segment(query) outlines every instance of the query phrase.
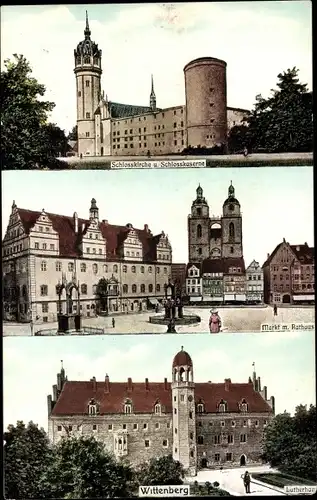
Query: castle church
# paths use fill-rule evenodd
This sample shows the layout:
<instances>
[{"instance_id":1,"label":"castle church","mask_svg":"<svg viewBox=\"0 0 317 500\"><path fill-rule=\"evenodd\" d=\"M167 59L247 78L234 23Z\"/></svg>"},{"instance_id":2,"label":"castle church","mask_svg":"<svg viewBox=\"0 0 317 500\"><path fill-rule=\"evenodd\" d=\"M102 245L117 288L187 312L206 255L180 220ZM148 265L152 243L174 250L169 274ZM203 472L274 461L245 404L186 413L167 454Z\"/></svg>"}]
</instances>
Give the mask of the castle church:
<instances>
[{"instance_id":1,"label":"castle church","mask_svg":"<svg viewBox=\"0 0 317 500\"><path fill-rule=\"evenodd\" d=\"M107 450L119 458L126 457L133 466L152 458L170 454L192 475L196 475L198 469L249 465L261 463L261 442L264 428L274 416L275 406L274 397L268 398L266 385L262 389L260 377L256 376L255 370L246 383L233 383L229 377L223 383L203 382L195 382L192 358L182 347L173 360L171 370L172 383L165 378L163 382L150 382L147 377L144 382L133 382L131 378L124 382L112 382L107 374L103 381L96 381L95 376L89 381L68 381L63 367L57 377L57 383L53 387L53 397L48 395L48 432L51 442L56 443L63 437L71 436L90 435L103 442Z\"/></svg>"},{"instance_id":2,"label":"castle church","mask_svg":"<svg viewBox=\"0 0 317 500\"><path fill-rule=\"evenodd\" d=\"M244 117L250 112L244 109L228 107L226 96L226 62L213 57L202 57L189 62L184 69L186 104L163 109L158 107L154 87L153 75L151 79L151 88L148 106L132 105L113 102L101 89L102 61L102 52L96 43L92 41L87 12L86 13L86 26L84 32L84 40L79 43L74 51L77 108L78 156L142 156L147 154L164 155L180 153L187 147L210 147L226 145L228 130L234 126L241 124Z\"/></svg>"}]
</instances>

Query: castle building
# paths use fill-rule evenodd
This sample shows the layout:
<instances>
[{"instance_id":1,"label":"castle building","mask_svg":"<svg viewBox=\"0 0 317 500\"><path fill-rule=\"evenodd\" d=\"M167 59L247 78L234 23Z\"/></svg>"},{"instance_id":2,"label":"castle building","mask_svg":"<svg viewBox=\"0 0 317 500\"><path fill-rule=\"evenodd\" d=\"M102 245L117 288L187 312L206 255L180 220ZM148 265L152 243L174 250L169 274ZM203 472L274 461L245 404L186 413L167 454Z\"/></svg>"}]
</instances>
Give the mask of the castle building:
<instances>
[{"instance_id":1,"label":"castle building","mask_svg":"<svg viewBox=\"0 0 317 500\"><path fill-rule=\"evenodd\" d=\"M103 277L106 283L107 311L113 313L145 310L150 302L155 304L165 296L164 286L171 275L172 249L168 237L163 231L154 236L146 223L143 229L135 229L131 223L122 226L109 224L108 220L100 220L96 200L92 198L88 219L81 219L75 212L72 217L48 213L44 209L40 212L20 208L13 202L12 209L2 247L3 269L3 319L24 322L53 322L57 320L58 306L58 285L65 280L79 284L79 299L72 305L73 313L77 312L78 302L83 317L95 315L98 302L98 284Z\"/></svg>"},{"instance_id":2,"label":"castle building","mask_svg":"<svg viewBox=\"0 0 317 500\"><path fill-rule=\"evenodd\" d=\"M267 259L263 265L264 285L264 299L266 303L275 305L286 304L315 304L315 283L314 260L314 248L308 246L308 244L291 245L283 238L283 242L276 246L273 252L267 255Z\"/></svg>"},{"instance_id":3,"label":"castle building","mask_svg":"<svg viewBox=\"0 0 317 500\"><path fill-rule=\"evenodd\" d=\"M196 191L196 198L191 205L191 212L188 218L188 248L189 260L186 273L186 292L191 302L209 302L217 304L232 303L247 303L246 271L243 254L241 205L235 196L235 190L232 182L228 189L228 198L223 202L222 216L210 216L208 202L204 196L202 187L199 185ZM252 271L250 267L248 274Z\"/></svg>"},{"instance_id":4,"label":"castle building","mask_svg":"<svg viewBox=\"0 0 317 500\"><path fill-rule=\"evenodd\" d=\"M202 383L194 381L193 363L189 354L182 349L175 356L172 365L172 381L150 382L147 377L144 382L133 382L131 378L124 382L112 382L107 374L103 381L96 381L95 376L89 381L68 381L63 367L57 377L57 383L53 387L53 396L48 395L48 432L51 442L56 443L63 437L71 436L90 435L104 443L105 447L117 457L126 457L133 466L152 458L172 454L173 458L179 461L190 474L195 475L200 468L211 468L249 465L261 463L261 444L264 428L274 416L275 407L274 396L268 399L266 387L261 388L261 381L254 371L247 383L233 383L229 377L222 383L206 382Z\"/></svg>"},{"instance_id":5,"label":"castle building","mask_svg":"<svg viewBox=\"0 0 317 500\"><path fill-rule=\"evenodd\" d=\"M96 43L91 40L91 33L86 12L86 27L84 31L84 40L79 43L74 51L77 111L78 143L78 156L125 156L146 155L149 150L154 155L164 155L182 152L187 146L195 147L199 146L211 148L217 145L226 145L228 130L234 126L242 123L243 118L249 114L249 110L227 107L226 72L226 62L213 57L202 57L188 63L184 68L186 105L180 105L162 109L157 106L153 77L151 75L151 88L148 106L131 105L114 102L101 90L102 60L102 52Z\"/></svg>"}]
</instances>

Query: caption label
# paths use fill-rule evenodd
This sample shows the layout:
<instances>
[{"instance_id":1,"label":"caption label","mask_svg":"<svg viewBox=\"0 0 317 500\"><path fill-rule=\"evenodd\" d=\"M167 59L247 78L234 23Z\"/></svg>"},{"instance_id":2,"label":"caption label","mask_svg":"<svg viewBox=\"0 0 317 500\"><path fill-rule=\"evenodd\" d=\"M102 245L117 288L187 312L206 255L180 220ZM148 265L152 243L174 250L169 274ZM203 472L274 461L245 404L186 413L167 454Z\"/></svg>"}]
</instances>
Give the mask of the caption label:
<instances>
[{"instance_id":1,"label":"caption label","mask_svg":"<svg viewBox=\"0 0 317 500\"><path fill-rule=\"evenodd\" d=\"M206 160L171 160L167 161L111 161L111 169L132 169L134 168L138 169L169 168L201 168L206 167Z\"/></svg>"}]
</instances>

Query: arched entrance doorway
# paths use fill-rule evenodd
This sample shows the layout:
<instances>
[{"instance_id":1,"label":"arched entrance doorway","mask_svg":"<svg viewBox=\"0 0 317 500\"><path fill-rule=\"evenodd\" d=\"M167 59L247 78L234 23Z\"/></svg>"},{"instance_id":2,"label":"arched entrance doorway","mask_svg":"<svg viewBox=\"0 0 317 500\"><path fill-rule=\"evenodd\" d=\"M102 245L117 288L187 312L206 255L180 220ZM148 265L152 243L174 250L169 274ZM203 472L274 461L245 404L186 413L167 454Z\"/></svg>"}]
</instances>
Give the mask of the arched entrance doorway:
<instances>
[{"instance_id":1,"label":"arched entrance doorway","mask_svg":"<svg viewBox=\"0 0 317 500\"><path fill-rule=\"evenodd\" d=\"M207 460L206 458L202 458L201 461L201 468L207 468Z\"/></svg>"},{"instance_id":2,"label":"arched entrance doorway","mask_svg":"<svg viewBox=\"0 0 317 500\"><path fill-rule=\"evenodd\" d=\"M283 295L283 297L282 302L285 303L289 303L291 302L291 298L289 294L287 294Z\"/></svg>"},{"instance_id":3,"label":"arched entrance doorway","mask_svg":"<svg viewBox=\"0 0 317 500\"><path fill-rule=\"evenodd\" d=\"M240 460L240 466L245 466L246 464L246 459L245 455L241 455Z\"/></svg>"}]
</instances>

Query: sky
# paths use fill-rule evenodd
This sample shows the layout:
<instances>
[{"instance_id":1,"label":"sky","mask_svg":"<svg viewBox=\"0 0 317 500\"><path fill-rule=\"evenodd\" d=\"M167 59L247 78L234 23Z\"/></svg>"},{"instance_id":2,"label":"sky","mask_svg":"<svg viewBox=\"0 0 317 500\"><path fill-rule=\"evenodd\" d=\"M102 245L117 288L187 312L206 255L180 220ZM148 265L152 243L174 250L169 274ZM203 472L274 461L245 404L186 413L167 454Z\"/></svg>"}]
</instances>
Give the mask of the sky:
<instances>
[{"instance_id":1,"label":"sky","mask_svg":"<svg viewBox=\"0 0 317 500\"><path fill-rule=\"evenodd\" d=\"M262 265L267 257L284 238L291 244L305 244L314 245L313 196L313 167L285 167L255 168L184 169L161 169L113 171L87 170L50 172L32 171L10 171L2 172L2 228L4 236L8 223L13 199L20 208L38 211L44 209L48 212L71 216L76 211L80 218L88 218L91 198L97 199L100 220L105 219L111 224L120 225L132 223L135 228L142 229L146 223L154 235L164 230L169 237L173 252L173 262L188 263L187 217L190 212L192 202L196 197L196 189L200 183L210 207L210 215L221 215L223 203L227 197L231 179L235 188L235 194L241 205L245 265L249 265L254 258Z\"/></svg>"},{"instance_id":2,"label":"sky","mask_svg":"<svg viewBox=\"0 0 317 500\"><path fill-rule=\"evenodd\" d=\"M76 96L75 77L73 72L75 47L84 38L85 10L89 13L91 36L102 51L102 88L111 101L149 106L150 78L153 73L158 108L185 104L183 66L197 57L215 57L227 61L227 90L228 106L251 109L258 94L268 97L272 88L276 88L278 74L296 66L300 71L299 76L301 81L312 87L312 38L311 1L304 1L230 2L143 4L88 5L6 6L1 8L1 63L15 53L24 55L31 64L33 74L47 89L45 98L57 104L50 119L67 132L76 124Z\"/></svg>"},{"instance_id":3,"label":"sky","mask_svg":"<svg viewBox=\"0 0 317 500\"><path fill-rule=\"evenodd\" d=\"M315 404L315 332L300 332L284 333L232 334L216 336L199 336L199 343L195 335L169 335L167 343L164 335L68 337L7 337L3 339L3 423L5 428L10 424L16 424L17 420L28 422L32 420L47 430L47 395L52 393L52 385L56 383L56 374L60 371L61 359L69 380L89 380L94 376L101 382L107 373L112 381L122 382L131 377L133 381L143 382L147 376L150 381L163 381L166 376L170 382L173 357L183 346L192 358L194 370L194 382L223 382L225 378L231 378L232 382L247 382L252 372L252 365L254 361L257 375L261 377L262 388L266 384L268 391L268 397L275 396L277 414L286 410L292 414L298 404Z\"/></svg>"}]
</instances>

